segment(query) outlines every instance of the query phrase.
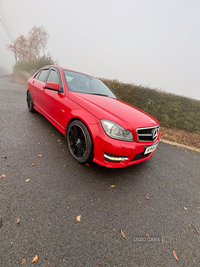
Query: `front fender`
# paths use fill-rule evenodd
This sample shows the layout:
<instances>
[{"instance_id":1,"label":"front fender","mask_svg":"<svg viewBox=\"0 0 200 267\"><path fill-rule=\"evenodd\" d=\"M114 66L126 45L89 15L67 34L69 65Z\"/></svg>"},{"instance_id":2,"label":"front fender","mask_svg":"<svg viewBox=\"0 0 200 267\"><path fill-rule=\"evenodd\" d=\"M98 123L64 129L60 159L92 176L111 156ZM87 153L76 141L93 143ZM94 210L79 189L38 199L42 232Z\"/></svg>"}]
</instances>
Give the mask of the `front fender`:
<instances>
[{"instance_id":1,"label":"front fender","mask_svg":"<svg viewBox=\"0 0 200 267\"><path fill-rule=\"evenodd\" d=\"M100 122L98 118L97 118L89 112L85 110L81 109L77 109L75 110L70 110L72 111L68 113L65 120L65 137L66 139L67 129L67 128L70 122L73 120L77 119L81 121L85 124L89 131L92 137L92 133L90 129L90 125L97 124L101 123Z\"/></svg>"}]
</instances>

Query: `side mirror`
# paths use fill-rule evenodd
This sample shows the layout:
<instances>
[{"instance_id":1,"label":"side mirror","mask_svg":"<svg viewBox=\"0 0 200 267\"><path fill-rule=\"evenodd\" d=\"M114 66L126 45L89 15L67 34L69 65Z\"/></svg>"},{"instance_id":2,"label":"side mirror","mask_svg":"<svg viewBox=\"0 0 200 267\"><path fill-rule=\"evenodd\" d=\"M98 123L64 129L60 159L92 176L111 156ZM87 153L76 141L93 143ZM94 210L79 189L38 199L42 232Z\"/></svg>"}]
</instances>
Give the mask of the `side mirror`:
<instances>
[{"instance_id":1,"label":"side mirror","mask_svg":"<svg viewBox=\"0 0 200 267\"><path fill-rule=\"evenodd\" d=\"M52 90L59 91L59 84L54 82L46 82L44 88L44 89L48 89Z\"/></svg>"}]
</instances>

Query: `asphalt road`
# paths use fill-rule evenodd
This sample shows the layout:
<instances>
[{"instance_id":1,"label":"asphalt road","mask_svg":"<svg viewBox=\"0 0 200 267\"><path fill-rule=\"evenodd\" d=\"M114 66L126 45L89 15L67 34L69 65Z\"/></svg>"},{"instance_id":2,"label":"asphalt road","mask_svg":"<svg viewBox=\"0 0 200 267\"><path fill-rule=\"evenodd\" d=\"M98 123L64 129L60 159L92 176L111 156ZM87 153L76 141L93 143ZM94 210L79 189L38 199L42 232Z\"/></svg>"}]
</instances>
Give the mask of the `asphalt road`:
<instances>
[{"instance_id":1,"label":"asphalt road","mask_svg":"<svg viewBox=\"0 0 200 267\"><path fill-rule=\"evenodd\" d=\"M34 257L38 255L38 261L33 264L37 266L59 266L79 267L110 266L114 267L155 266L200 266L200 153L180 149L160 142L156 152L149 161L122 169L108 169L92 163L88 165L80 165L70 156L64 137L39 113L33 114L29 113L26 104L26 87L13 81L9 76L1 72L0 77L0 243L0 267L29 266ZM23 259L27 262L21 265Z\"/></svg>"}]
</instances>

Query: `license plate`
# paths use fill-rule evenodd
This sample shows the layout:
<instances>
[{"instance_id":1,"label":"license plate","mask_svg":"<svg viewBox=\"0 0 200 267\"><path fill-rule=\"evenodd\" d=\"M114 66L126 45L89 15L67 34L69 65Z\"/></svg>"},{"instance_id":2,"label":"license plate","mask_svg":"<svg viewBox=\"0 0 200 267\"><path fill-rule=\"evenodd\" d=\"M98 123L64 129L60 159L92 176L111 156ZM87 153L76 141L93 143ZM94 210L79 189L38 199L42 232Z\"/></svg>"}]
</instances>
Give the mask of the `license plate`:
<instances>
[{"instance_id":1,"label":"license plate","mask_svg":"<svg viewBox=\"0 0 200 267\"><path fill-rule=\"evenodd\" d=\"M151 146L146 147L145 152L144 150L144 155L148 154L154 151L154 149L155 151L158 145L158 141L157 143Z\"/></svg>"}]
</instances>

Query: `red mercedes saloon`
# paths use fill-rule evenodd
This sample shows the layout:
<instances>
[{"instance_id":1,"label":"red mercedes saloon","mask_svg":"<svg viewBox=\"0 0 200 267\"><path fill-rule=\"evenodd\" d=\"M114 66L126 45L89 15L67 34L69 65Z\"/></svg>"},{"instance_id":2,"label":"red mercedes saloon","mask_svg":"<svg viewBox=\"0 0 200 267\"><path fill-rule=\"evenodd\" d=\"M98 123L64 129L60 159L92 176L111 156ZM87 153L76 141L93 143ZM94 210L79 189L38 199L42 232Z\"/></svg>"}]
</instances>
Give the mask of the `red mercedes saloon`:
<instances>
[{"instance_id":1,"label":"red mercedes saloon","mask_svg":"<svg viewBox=\"0 0 200 267\"><path fill-rule=\"evenodd\" d=\"M80 163L85 163L91 160L100 165L111 168L117 168L124 167L144 161L150 158L157 148L160 139L159 122L153 117L133 106L121 100L100 80L89 75L52 65L46 66L36 72L27 82L27 104L30 112L37 111L46 117L66 138L71 155Z\"/></svg>"}]
</instances>

